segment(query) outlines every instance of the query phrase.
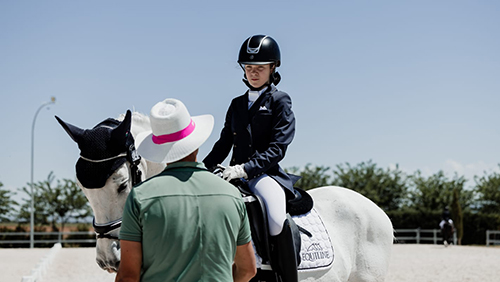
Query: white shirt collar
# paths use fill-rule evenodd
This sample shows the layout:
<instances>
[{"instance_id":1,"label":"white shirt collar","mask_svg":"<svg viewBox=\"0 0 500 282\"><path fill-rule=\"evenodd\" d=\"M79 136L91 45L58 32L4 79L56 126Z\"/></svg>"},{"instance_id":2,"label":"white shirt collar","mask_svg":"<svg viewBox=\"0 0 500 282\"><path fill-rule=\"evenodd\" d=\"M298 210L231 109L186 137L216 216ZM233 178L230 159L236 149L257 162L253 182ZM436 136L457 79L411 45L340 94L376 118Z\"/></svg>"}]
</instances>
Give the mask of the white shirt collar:
<instances>
[{"instance_id":1,"label":"white shirt collar","mask_svg":"<svg viewBox=\"0 0 500 282\"><path fill-rule=\"evenodd\" d=\"M268 87L266 87L259 91L255 91L249 90L248 93L248 99L251 103L255 102L262 93L266 91Z\"/></svg>"}]
</instances>

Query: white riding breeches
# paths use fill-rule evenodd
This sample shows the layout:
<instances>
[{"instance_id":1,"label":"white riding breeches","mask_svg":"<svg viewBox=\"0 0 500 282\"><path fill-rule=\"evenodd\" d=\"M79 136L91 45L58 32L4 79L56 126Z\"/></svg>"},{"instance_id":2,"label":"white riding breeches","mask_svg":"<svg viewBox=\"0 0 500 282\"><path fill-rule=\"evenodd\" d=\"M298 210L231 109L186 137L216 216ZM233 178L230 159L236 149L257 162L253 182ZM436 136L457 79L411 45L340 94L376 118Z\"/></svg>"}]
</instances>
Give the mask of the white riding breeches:
<instances>
[{"instance_id":1,"label":"white riding breeches","mask_svg":"<svg viewBox=\"0 0 500 282\"><path fill-rule=\"evenodd\" d=\"M250 180L248 184L250 191L261 198L265 204L267 212L268 222L270 235L273 236L279 235L282 231L283 225L286 219L286 197L283 189L280 184L266 174L260 175L260 177Z\"/></svg>"}]
</instances>

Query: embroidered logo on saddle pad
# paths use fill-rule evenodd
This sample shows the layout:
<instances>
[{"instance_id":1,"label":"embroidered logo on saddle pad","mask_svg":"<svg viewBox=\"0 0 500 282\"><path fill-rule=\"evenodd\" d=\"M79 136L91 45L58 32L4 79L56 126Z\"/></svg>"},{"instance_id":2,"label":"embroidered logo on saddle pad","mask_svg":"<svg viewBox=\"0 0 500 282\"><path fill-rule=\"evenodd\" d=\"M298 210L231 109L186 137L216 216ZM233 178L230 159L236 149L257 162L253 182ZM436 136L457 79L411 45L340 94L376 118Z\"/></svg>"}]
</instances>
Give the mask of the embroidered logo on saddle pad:
<instances>
[{"instance_id":1,"label":"embroidered logo on saddle pad","mask_svg":"<svg viewBox=\"0 0 500 282\"><path fill-rule=\"evenodd\" d=\"M300 270L306 270L324 268L330 268L334 259L334 250L327 230L319 215L314 208L311 211L303 215L295 216L291 216L297 225L309 231L312 235L311 237L301 232L300 236L302 241L300 254L301 262L298 268Z\"/></svg>"}]
</instances>

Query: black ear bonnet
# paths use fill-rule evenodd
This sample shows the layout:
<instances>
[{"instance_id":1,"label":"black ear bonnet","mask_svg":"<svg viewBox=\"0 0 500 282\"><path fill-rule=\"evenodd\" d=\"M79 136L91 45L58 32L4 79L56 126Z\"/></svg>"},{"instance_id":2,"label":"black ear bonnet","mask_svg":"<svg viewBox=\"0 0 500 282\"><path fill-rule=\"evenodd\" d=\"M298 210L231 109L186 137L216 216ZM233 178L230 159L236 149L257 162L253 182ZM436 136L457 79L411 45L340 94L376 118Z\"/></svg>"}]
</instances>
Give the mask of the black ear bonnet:
<instances>
[{"instance_id":1,"label":"black ear bonnet","mask_svg":"<svg viewBox=\"0 0 500 282\"><path fill-rule=\"evenodd\" d=\"M80 157L76 164L76 175L78 180L84 187L89 189L98 188L105 186L107 179L121 166L129 159L132 163L132 156L138 157L135 152L134 139L130 132L131 122L131 114L129 110L122 122L115 119L109 118L98 124L93 128L84 130L70 124L66 123L56 116L56 118L73 140L77 143L80 150Z\"/></svg>"}]
</instances>

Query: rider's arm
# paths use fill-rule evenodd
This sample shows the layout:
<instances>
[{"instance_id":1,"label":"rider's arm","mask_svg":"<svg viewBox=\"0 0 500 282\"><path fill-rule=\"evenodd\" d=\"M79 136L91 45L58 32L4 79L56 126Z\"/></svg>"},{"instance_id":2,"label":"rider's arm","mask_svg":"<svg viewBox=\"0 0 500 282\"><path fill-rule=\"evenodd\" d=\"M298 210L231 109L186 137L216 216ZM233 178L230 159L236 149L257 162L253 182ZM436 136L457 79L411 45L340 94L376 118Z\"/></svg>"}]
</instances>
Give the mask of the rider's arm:
<instances>
[{"instance_id":1,"label":"rider's arm","mask_svg":"<svg viewBox=\"0 0 500 282\"><path fill-rule=\"evenodd\" d=\"M256 262L253 248L251 242L247 242L249 243L239 246L237 246L236 253L233 266L233 281L244 282L248 281L255 276L256 272Z\"/></svg>"},{"instance_id":2,"label":"rider's arm","mask_svg":"<svg viewBox=\"0 0 500 282\"><path fill-rule=\"evenodd\" d=\"M142 246L141 242L130 241L126 240L120 240L121 250L121 260L118 272L116 277L115 282L125 282L140 281L141 268L142 262Z\"/></svg>"},{"instance_id":3,"label":"rider's arm","mask_svg":"<svg viewBox=\"0 0 500 282\"><path fill-rule=\"evenodd\" d=\"M231 130L231 125L233 106L232 102L226 114L225 122L219 138L208 155L204 158L203 162L208 169L212 169L214 167L218 164L221 164L228 155L232 148L233 144L233 134Z\"/></svg>"}]
</instances>

